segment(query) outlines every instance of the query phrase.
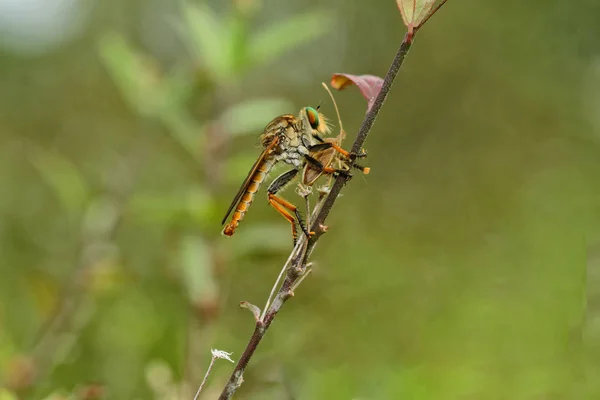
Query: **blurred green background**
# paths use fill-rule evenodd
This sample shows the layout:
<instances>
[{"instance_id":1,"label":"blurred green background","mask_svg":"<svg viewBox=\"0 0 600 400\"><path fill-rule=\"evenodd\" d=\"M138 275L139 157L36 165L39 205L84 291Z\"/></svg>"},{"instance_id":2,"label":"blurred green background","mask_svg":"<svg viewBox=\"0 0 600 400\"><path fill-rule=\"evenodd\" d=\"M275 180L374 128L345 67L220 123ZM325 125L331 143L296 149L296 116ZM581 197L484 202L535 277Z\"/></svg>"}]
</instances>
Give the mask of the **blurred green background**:
<instances>
[{"instance_id":1,"label":"blurred green background","mask_svg":"<svg viewBox=\"0 0 600 400\"><path fill-rule=\"evenodd\" d=\"M0 0L0 386L0 399L88 398L133 399L191 399L209 363L211 347L231 351L237 361L254 327L251 315L237 306L243 299L262 306L291 245L288 224L267 205L263 188L237 234L229 239L220 235L220 219L259 151L257 136L274 116L323 101L322 112L334 118L333 106L320 84L336 72L384 75L406 30L394 1L312 0L302 2L270 0L205 1L127 0ZM330 230L314 252L315 269L277 318L250 365L237 399L600 399L600 5L595 0L494 1L450 0L420 33L366 144L371 175L354 177L329 216ZM364 116L365 104L355 87L336 95L350 144ZM216 398L234 365L219 360L202 398ZM292 188L285 197L299 201Z\"/></svg>"}]
</instances>

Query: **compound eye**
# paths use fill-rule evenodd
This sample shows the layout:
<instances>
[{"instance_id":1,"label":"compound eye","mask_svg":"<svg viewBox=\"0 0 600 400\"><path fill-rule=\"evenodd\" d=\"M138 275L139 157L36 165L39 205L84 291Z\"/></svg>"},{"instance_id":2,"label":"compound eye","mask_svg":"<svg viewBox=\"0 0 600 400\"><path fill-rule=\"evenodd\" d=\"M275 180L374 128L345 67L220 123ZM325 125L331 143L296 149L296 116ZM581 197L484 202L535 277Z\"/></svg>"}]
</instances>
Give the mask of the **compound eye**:
<instances>
[{"instance_id":1,"label":"compound eye","mask_svg":"<svg viewBox=\"0 0 600 400\"><path fill-rule=\"evenodd\" d=\"M319 125L319 116L318 111L311 107L306 107L305 110L306 113L310 124L312 129L317 129Z\"/></svg>"}]
</instances>

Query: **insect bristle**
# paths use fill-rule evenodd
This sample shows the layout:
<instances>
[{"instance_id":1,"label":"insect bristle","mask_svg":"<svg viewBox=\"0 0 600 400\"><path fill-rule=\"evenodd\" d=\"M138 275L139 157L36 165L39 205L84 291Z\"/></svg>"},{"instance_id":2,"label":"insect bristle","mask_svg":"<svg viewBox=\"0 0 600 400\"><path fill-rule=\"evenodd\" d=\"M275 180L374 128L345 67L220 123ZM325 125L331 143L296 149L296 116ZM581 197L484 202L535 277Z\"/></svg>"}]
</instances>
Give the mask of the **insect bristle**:
<instances>
[{"instance_id":1,"label":"insect bristle","mask_svg":"<svg viewBox=\"0 0 600 400\"><path fill-rule=\"evenodd\" d=\"M329 134L331 132L332 126L328 118L327 118L321 113L319 113L319 124L317 128L317 130L320 134L325 135Z\"/></svg>"}]
</instances>

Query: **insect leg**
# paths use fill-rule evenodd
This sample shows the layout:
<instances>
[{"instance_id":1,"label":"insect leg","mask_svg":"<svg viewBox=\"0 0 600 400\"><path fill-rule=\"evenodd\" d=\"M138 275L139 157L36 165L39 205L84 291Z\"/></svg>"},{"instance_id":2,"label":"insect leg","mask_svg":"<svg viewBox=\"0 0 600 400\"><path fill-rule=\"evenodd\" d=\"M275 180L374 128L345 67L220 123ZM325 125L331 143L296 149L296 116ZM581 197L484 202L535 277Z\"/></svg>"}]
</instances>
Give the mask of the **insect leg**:
<instances>
[{"instance_id":1,"label":"insect leg","mask_svg":"<svg viewBox=\"0 0 600 400\"><path fill-rule=\"evenodd\" d=\"M295 244L297 237L297 233L295 224L296 220L304 233L308 236L310 235L300 215L296 206L280 197L275 195L281 190L296 176L299 170L293 169L281 175L275 179L267 189L269 204L272 206L290 222L292 226L292 233ZM291 215L289 211L293 212L295 214L295 218Z\"/></svg>"},{"instance_id":2,"label":"insect leg","mask_svg":"<svg viewBox=\"0 0 600 400\"><path fill-rule=\"evenodd\" d=\"M332 148L332 144L329 142L321 142L321 143L313 145L308 148L311 154L312 153L318 152Z\"/></svg>"},{"instance_id":3,"label":"insect leg","mask_svg":"<svg viewBox=\"0 0 600 400\"><path fill-rule=\"evenodd\" d=\"M320 143L309 147L309 151L312 153L324 150L331 148L335 149L336 151L348 159L353 158L363 158L367 156L367 152L363 150L358 154L347 151L339 146L333 142L329 141L324 141L321 139Z\"/></svg>"},{"instance_id":4,"label":"insect leg","mask_svg":"<svg viewBox=\"0 0 600 400\"><path fill-rule=\"evenodd\" d=\"M297 169L293 169L286 172L277 177L269 186L266 191L269 193L275 194L281 190L297 175L298 171Z\"/></svg>"},{"instance_id":5,"label":"insect leg","mask_svg":"<svg viewBox=\"0 0 600 400\"><path fill-rule=\"evenodd\" d=\"M316 169L325 173L330 174L336 174L343 175L349 177L353 176L347 171L342 169L338 169L330 167L325 166L319 161L313 157L309 155L306 155L305 157L308 163Z\"/></svg>"},{"instance_id":6,"label":"insect leg","mask_svg":"<svg viewBox=\"0 0 600 400\"><path fill-rule=\"evenodd\" d=\"M275 195L269 193L268 196L269 204L285 218L290 222L292 231L293 243L296 244L297 240L297 231L295 222L295 218L284 206L280 204L280 201L283 200Z\"/></svg>"},{"instance_id":7,"label":"insect leg","mask_svg":"<svg viewBox=\"0 0 600 400\"><path fill-rule=\"evenodd\" d=\"M370 170L370 168L369 167L365 167L361 165L357 164L353 164L353 168L355 168L362 172L362 173L366 175L369 174Z\"/></svg>"},{"instance_id":8,"label":"insect leg","mask_svg":"<svg viewBox=\"0 0 600 400\"><path fill-rule=\"evenodd\" d=\"M325 143L325 141L321 136L317 134L312 134L313 138L317 140L317 141L321 143Z\"/></svg>"}]
</instances>

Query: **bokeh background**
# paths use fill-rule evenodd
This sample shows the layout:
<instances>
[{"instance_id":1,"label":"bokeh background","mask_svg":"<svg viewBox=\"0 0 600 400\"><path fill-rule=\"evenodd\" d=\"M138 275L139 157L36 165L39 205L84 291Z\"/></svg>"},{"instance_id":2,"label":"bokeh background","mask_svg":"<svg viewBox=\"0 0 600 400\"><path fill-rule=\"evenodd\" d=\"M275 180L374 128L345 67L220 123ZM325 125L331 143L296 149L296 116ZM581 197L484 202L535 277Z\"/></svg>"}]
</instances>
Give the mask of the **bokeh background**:
<instances>
[{"instance_id":1,"label":"bokeh background","mask_svg":"<svg viewBox=\"0 0 600 400\"><path fill-rule=\"evenodd\" d=\"M0 399L191 399L209 363L211 347L230 351L237 360L253 330L252 316L237 306L242 299L262 306L291 245L288 224L267 206L263 190L233 239L220 236L220 219L259 151L257 136L272 117L323 101L322 111L333 117L333 106L320 84L336 72L384 75L406 30L394 1L321 0L295 1L264 0L210 1L120 0L0 0ZM251 364L236 399L600 399L600 6L596 0L490 1L450 0L420 33L367 142L371 175L352 179L329 217L330 230L314 252L315 269L274 322ZM355 87L336 94L350 144L365 114L365 103ZM216 398L234 365L219 360L202 398ZM292 188L286 198L300 201Z\"/></svg>"}]
</instances>

